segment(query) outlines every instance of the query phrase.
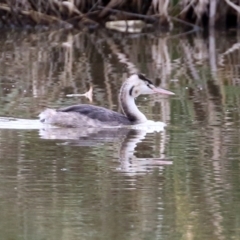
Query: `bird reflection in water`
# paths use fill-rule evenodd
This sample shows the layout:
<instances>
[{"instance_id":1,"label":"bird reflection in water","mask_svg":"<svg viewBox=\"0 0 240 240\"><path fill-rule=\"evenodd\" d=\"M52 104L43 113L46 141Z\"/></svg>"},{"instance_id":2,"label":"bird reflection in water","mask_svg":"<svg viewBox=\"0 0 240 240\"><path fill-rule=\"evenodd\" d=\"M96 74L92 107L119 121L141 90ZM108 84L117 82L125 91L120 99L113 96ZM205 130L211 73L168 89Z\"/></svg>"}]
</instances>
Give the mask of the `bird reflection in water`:
<instances>
[{"instance_id":1,"label":"bird reflection in water","mask_svg":"<svg viewBox=\"0 0 240 240\"><path fill-rule=\"evenodd\" d=\"M138 174L142 173L143 174L153 169L157 168L161 169L163 166L172 164L172 161L166 160L164 152L165 152L166 138L166 133L164 129L164 123L159 122L159 127L157 130L158 134L161 134L160 150L160 154L159 158L139 158L135 156L136 150L137 145L142 142L146 139L147 134L151 134L155 132L155 129L145 128L146 129L140 127L135 129L125 128L107 128L103 129L93 128L80 129L74 128L47 128L39 130L39 134L41 138L47 139L51 139L68 140L60 144L64 145L77 146L83 146L94 147L103 145L109 143L113 144L116 149L117 155L118 160L119 158L119 167L117 167L117 171L120 171L130 175Z\"/></svg>"}]
</instances>

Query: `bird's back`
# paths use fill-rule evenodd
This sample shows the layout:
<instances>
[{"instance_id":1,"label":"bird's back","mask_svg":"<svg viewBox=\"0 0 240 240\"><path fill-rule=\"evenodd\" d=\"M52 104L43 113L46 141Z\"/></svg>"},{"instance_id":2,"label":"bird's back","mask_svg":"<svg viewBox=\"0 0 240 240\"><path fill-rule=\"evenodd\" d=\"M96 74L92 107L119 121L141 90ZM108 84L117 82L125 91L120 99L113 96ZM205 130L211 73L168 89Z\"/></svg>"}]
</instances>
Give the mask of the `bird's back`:
<instances>
[{"instance_id":1,"label":"bird's back","mask_svg":"<svg viewBox=\"0 0 240 240\"><path fill-rule=\"evenodd\" d=\"M40 114L40 120L43 122L55 125L63 126L68 127L85 127L83 126L90 127L110 126L127 125L132 125L131 121L125 116L119 113L101 107L85 104L75 105L69 107L63 108L57 110L49 109L46 110Z\"/></svg>"}]
</instances>

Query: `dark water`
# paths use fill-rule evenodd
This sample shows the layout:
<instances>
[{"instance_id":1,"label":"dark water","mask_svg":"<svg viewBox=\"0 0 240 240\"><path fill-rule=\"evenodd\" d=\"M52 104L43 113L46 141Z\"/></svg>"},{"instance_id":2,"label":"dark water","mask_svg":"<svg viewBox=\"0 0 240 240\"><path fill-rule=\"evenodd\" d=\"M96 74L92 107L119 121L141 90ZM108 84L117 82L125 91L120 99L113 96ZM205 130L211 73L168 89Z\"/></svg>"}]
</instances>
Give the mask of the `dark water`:
<instances>
[{"instance_id":1,"label":"dark water","mask_svg":"<svg viewBox=\"0 0 240 240\"><path fill-rule=\"evenodd\" d=\"M191 239L240 239L240 98L239 49L238 36L234 33L216 33L210 36L192 35L183 37L154 34L132 34L112 33L103 31L91 34L82 32L81 33L58 32L30 33L5 32L0 35L0 117L35 119L44 107L56 107L79 103L90 103L86 97L69 98L65 95L71 93L84 93L93 85L93 104L103 106L118 111L117 93L122 81L130 74L136 71L143 72L157 84L176 93L173 97L152 96L140 97L137 103L150 120L167 122L167 127L164 131L147 133L141 130L124 130L118 129L98 131L87 130L83 132L73 131L41 130L0 129L0 239L18 240L39 239L53 240L58 239L144 239Z\"/></svg>"}]
</instances>

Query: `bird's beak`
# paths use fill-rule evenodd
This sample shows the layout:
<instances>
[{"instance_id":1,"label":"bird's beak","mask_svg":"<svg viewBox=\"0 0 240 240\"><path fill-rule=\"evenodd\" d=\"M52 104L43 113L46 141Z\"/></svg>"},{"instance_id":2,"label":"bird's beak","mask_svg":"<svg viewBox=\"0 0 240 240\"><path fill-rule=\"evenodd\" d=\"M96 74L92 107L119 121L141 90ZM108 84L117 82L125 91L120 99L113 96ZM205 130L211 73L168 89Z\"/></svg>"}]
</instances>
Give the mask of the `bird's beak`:
<instances>
[{"instance_id":1,"label":"bird's beak","mask_svg":"<svg viewBox=\"0 0 240 240\"><path fill-rule=\"evenodd\" d=\"M174 95L176 94L172 92L158 87L155 87L151 89L155 92L153 93L158 93L170 95Z\"/></svg>"}]
</instances>

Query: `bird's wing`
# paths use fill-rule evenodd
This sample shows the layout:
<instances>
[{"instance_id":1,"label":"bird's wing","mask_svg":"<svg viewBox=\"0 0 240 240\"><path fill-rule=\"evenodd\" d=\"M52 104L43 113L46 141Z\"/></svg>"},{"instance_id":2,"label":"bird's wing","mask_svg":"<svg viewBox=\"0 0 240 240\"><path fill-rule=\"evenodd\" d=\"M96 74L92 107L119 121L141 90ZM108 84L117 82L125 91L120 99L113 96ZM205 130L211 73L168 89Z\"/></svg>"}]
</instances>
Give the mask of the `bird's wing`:
<instances>
[{"instance_id":1,"label":"bird's wing","mask_svg":"<svg viewBox=\"0 0 240 240\"><path fill-rule=\"evenodd\" d=\"M91 105L87 104L81 104L79 105L75 105L64 108L59 109L56 111L61 112L75 112L90 118L93 119L99 120L99 121L107 123L115 122L119 124L130 125L132 124L130 120L124 115L105 108Z\"/></svg>"}]
</instances>

